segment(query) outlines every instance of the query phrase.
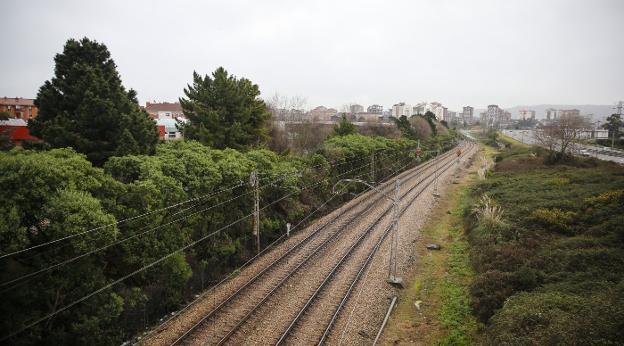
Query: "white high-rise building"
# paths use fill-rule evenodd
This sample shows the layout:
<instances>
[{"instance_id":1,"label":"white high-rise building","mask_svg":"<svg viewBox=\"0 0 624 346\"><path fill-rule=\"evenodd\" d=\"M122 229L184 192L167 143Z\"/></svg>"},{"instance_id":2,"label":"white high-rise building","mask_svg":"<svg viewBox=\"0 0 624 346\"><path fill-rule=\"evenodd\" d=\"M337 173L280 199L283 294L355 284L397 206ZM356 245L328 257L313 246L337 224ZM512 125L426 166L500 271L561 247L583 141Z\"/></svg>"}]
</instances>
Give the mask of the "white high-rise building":
<instances>
[{"instance_id":1,"label":"white high-rise building","mask_svg":"<svg viewBox=\"0 0 624 346\"><path fill-rule=\"evenodd\" d=\"M396 118L398 118L402 116L404 116L408 117L412 115L412 110L410 105L405 103L406 102L401 102L392 106L392 111L391 115Z\"/></svg>"}]
</instances>

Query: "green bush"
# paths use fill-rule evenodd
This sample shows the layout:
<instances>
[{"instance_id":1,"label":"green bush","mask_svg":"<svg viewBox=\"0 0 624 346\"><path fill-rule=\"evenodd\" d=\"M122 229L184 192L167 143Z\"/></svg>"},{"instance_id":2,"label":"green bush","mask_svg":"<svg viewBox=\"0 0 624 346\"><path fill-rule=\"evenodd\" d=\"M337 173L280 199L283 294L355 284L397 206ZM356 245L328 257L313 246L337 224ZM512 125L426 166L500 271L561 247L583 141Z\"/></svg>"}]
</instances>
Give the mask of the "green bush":
<instances>
[{"instance_id":1,"label":"green bush","mask_svg":"<svg viewBox=\"0 0 624 346\"><path fill-rule=\"evenodd\" d=\"M470 257L476 273L470 289L472 311L484 323L486 343L494 345L556 345L617 344L624 340L622 317L624 310L623 286L624 262L624 169L607 163L580 160L544 165L540 157L521 153L511 154L513 148L507 151L489 178L477 184L472 190L473 206L479 207L482 195L487 194L503 211L499 224L506 227L495 227L473 215L466 214L466 224L470 246Z\"/></svg>"},{"instance_id":2,"label":"green bush","mask_svg":"<svg viewBox=\"0 0 624 346\"><path fill-rule=\"evenodd\" d=\"M504 307L493 319L487 331L488 342L493 345L613 345L621 343L624 338L624 286L621 282L617 287L601 290L589 296L583 296L564 294L556 292L520 293L512 297L506 302Z\"/></svg>"},{"instance_id":3,"label":"green bush","mask_svg":"<svg viewBox=\"0 0 624 346\"><path fill-rule=\"evenodd\" d=\"M566 234L571 232L572 223L574 222L575 213L570 211L564 211L560 209L556 208L550 209L543 208L539 208L532 213L532 216L536 222L544 227L549 230Z\"/></svg>"}]
</instances>

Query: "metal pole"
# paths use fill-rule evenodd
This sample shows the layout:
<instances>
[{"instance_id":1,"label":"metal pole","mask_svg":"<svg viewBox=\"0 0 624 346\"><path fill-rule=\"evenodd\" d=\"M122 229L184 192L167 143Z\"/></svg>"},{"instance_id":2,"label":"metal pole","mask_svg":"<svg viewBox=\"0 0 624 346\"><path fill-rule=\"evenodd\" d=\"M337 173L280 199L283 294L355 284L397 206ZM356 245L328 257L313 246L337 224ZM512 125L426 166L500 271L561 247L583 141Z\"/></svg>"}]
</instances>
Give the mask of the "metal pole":
<instances>
[{"instance_id":1,"label":"metal pole","mask_svg":"<svg viewBox=\"0 0 624 346\"><path fill-rule=\"evenodd\" d=\"M394 237L394 248L393 250L394 254L393 259L393 276L395 282L397 279L397 253L398 241L399 233L398 235L399 223L399 219L400 211L399 213L400 203L400 180L398 177L395 183L395 189L394 212L394 225L393 229Z\"/></svg>"},{"instance_id":2,"label":"metal pole","mask_svg":"<svg viewBox=\"0 0 624 346\"><path fill-rule=\"evenodd\" d=\"M391 313L395 305L397 300L397 296L394 296L380 328L374 340L373 345L374 346L376 345L379 340Z\"/></svg>"},{"instance_id":3,"label":"metal pole","mask_svg":"<svg viewBox=\"0 0 624 346\"><path fill-rule=\"evenodd\" d=\"M256 241L257 253L260 253L260 226L259 213L260 215L259 208L259 185L258 172L254 170L250 176L250 182L254 190L254 208L253 212L254 216L254 222L253 233L256 237Z\"/></svg>"},{"instance_id":4,"label":"metal pole","mask_svg":"<svg viewBox=\"0 0 624 346\"><path fill-rule=\"evenodd\" d=\"M438 191L438 187L439 167L439 159L438 161L439 155L439 148L436 152L436 159L435 157L436 162L435 169L436 169L434 183L433 196L435 197L439 197L440 195Z\"/></svg>"},{"instance_id":5,"label":"metal pole","mask_svg":"<svg viewBox=\"0 0 624 346\"><path fill-rule=\"evenodd\" d=\"M371 182L375 183L375 152L373 151L371 158L371 173L370 171L371 178Z\"/></svg>"},{"instance_id":6,"label":"metal pole","mask_svg":"<svg viewBox=\"0 0 624 346\"><path fill-rule=\"evenodd\" d=\"M389 274L388 283L401 287L403 287L402 278L397 277L397 258L398 238L399 236L398 231L399 227L400 205L400 179L395 180L395 192L393 200L393 218L391 226L392 227L391 232L392 232L391 243L390 255L389 270Z\"/></svg>"}]
</instances>

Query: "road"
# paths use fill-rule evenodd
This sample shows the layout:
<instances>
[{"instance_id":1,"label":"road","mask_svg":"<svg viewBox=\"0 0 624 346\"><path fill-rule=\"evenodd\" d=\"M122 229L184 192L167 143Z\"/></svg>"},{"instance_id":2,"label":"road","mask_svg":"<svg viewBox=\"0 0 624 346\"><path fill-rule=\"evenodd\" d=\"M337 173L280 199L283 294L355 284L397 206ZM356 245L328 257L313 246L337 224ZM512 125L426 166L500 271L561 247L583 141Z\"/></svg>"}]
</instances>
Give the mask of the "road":
<instances>
[{"instance_id":1,"label":"road","mask_svg":"<svg viewBox=\"0 0 624 346\"><path fill-rule=\"evenodd\" d=\"M624 164L624 151L596 145L592 145L577 143L573 144L572 152L576 155L592 157L602 160L607 161L615 162L620 164ZM539 145L539 142L535 139L534 130L502 130L503 134L523 143L531 145Z\"/></svg>"}]
</instances>

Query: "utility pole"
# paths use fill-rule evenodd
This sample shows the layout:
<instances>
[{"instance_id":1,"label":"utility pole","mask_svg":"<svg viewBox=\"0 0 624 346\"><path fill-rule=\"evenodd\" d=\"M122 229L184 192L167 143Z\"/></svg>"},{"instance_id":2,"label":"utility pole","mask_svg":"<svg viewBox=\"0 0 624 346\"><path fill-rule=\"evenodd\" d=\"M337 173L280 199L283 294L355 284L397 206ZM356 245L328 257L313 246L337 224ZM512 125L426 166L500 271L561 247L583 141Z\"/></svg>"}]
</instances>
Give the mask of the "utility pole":
<instances>
[{"instance_id":1,"label":"utility pole","mask_svg":"<svg viewBox=\"0 0 624 346\"><path fill-rule=\"evenodd\" d=\"M417 143L416 154L417 158L417 162L420 162L421 160L421 156L422 150L420 146L420 140L418 139Z\"/></svg>"},{"instance_id":2,"label":"utility pole","mask_svg":"<svg viewBox=\"0 0 624 346\"><path fill-rule=\"evenodd\" d=\"M375 182L375 153L373 150L371 158L371 162L370 166L371 172L370 171L371 178L370 178L373 183Z\"/></svg>"},{"instance_id":3,"label":"utility pole","mask_svg":"<svg viewBox=\"0 0 624 346\"><path fill-rule=\"evenodd\" d=\"M253 224L253 233L256 237L256 241L257 253L260 253L260 222L259 217L260 213L259 206L259 185L258 172L255 170L251 172L250 179L250 183L254 191L254 198L253 217L254 215Z\"/></svg>"},{"instance_id":4,"label":"utility pole","mask_svg":"<svg viewBox=\"0 0 624 346\"><path fill-rule=\"evenodd\" d=\"M461 156L461 149L457 149L457 157L456 161L455 176L457 178L459 177Z\"/></svg>"},{"instance_id":5,"label":"utility pole","mask_svg":"<svg viewBox=\"0 0 624 346\"><path fill-rule=\"evenodd\" d=\"M400 180L398 177L395 183L395 190L393 202L393 218L392 229L391 250L389 268L389 275L388 282L394 285L402 286L402 278L397 277L397 257L398 237L399 219L400 197Z\"/></svg>"},{"instance_id":6,"label":"utility pole","mask_svg":"<svg viewBox=\"0 0 624 346\"><path fill-rule=\"evenodd\" d=\"M400 180L398 177L395 182L395 189L394 196L391 196L382 190L368 182L360 179L342 179L335 183L332 189L334 194L338 193L336 189L337 185L344 182L359 183L366 185L374 191L380 194L393 202L393 218L390 226L391 238L391 243L389 267L389 275L388 282L393 285L403 287L402 278L397 277L397 258L398 236L399 221L400 211L399 212L400 204Z\"/></svg>"},{"instance_id":7,"label":"utility pole","mask_svg":"<svg viewBox=\"0 0 624 346\"><path fill-rule=\"evenodd\" d=\"M438 186L439 168L439 159L438 161L439 155L439 148L436 152L436 159L435 157L436 162L435 169L436 169L434 182L434 186L433 193L432 193L434 197L440 197L440 195L438 190Z\"/></svg>"},{"instance_id":8,"label":"utility pole","mask_svg":"<svg viewBox=\"0 0 624 346\"><path fill-rule=\"evenodd\" d=\"M620 116L620 120L621 120L622 112L624 105L622 101L619 101L616 107L612 108L617 110L617 114ZM612 134L612 143L611 147L614 148L615 139L616 133L619 133L618 128L611 130Z\"/></svg>"}]
</instances>

